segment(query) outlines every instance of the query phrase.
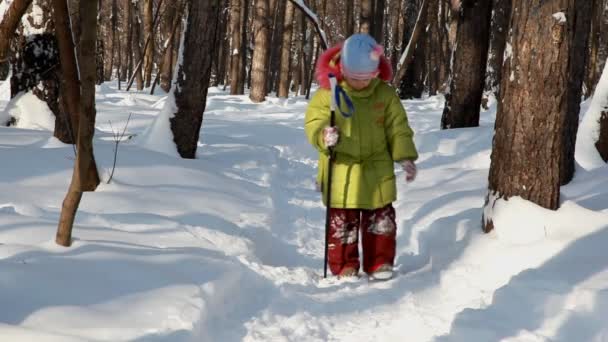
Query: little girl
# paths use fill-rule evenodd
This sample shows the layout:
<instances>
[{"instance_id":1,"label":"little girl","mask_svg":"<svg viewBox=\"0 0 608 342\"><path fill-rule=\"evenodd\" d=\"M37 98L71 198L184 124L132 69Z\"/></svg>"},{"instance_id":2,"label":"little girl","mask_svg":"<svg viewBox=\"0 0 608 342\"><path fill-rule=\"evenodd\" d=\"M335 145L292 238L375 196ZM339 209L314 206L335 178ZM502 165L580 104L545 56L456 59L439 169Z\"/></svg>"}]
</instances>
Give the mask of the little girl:
<instances>
[{"instance_id":1,"label":"little girl","mask_svg":"<svg viewBox=\"0 0 608 342\"><path fill-rule=\"evenodd\" d=\"M339 277L357 277L360 265L358 245L361 231L364 272L376 279L387 279L392 277L396 243L396 228L395 211L392 204L396 199L395 161L403 168L407 182L414 181L417 171L414 161L418 156L413 140L413 132L409 125L406 113L394 88L385 82L393 78L390 65L384 56L382 47L368 34L355 34L339 45L328 50L320 57L316 70L316 75L321 87L313 96L306 111L305 130L308 140L319 152L319 163L317 181L321 186L324 202L326 202L327 191L331 191L331 203L325 203L329 207L330 224L328 244L328 258L330 271ZM353 116L336 115L336 125L330 128L330 94L329 74L335 75L340 85L352 102ZM329 147L334 152L331 190L327 186ZM345 107L342 103L337 110L342 113Z\"/></svg>"}]
</instances>

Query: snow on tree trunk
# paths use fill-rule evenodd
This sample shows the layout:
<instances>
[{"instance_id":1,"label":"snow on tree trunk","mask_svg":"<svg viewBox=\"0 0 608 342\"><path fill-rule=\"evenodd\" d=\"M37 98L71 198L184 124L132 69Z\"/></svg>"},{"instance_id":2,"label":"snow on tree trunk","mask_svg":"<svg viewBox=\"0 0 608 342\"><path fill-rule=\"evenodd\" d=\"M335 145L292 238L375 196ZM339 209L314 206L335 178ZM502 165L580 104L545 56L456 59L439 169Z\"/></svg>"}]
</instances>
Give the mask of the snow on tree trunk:
<instances>
[{"instance_id":1,"label":"snow on tree trunk","mask_svg":"<svg viewBox=\"0 0 608 342\"><path fill-rule=\"evenodd\" d=\"M508 35L509 22L511 11L511 0L492 0L493 6L490 37L490 42L487 66L485 90L493 92L498 97L500 81L502 76L502 68L506 44L506 40Z\"/></svg>"},{"instance_id":2,"label":"snow on tree trunk","mask_svg":"<svg viewBox=\"0 0 608 342\"><path fill-rule=\"evenodd\" d=\"M600 79L598 83L589 108L581 121L577 136L576 145L576 160L584 169L593 169L598 167L605 166L605 162L608 161L608 63L606 63Z\"/></svg>"},{"instance_id":3,"label":"snow on tree trunk","mask_svg":"<svg viewBox=\"0 0 608 342\"><path fill-rule=\"evenodd\" d=\"M562 170L560 163L564 155L575 151L569 145L572 121L574 105L570 105L569 101L580 102L580 93L582 74L569 67L576 59L572 56L582 51L573 49L580 44L576 42L578 28L577 23L582 24L585 17L589 13L588 4L574 0L564 1L553 0L534 5L525 0L514 0L509 39L512 51L505 60L493 144L489 177L489 189L484 210L483 224L485 232L493 229L493 209L497 201L507 200L516 195L549 209L557 209L559 205ZM578 83L579 97L575 99L569 88L574 88ZM561 8L564 12L555 11Z\"/></svg>"},{"instance_id":4,"label":"snow on tree trunk","mask_svg":"<svg viewBox=\"0 0 608 342\"><path fill-rule=\"evenodd\" d=\"M216 34L220 5L220 1L196 0L189 3L187 25L183 40L182 62L178 67L176 74L176 86L174 87L176 111L174 115L170 120L173 136L178 152L182 158L196 158L196 153L210 79L213 55L204 52L214 49L216 45Z\"/></svg>"},{"instance_id":5,"label":"snow on tree trunk","mask_svg":"<svg viewBox=\"0 0 608 342\"><path fill-rule=\"evenodd\" d=\"M464 3L459 14L457 36L452 58L450 87L446 95L446 101L441 122L442 129L469 127L475 127L479 125L480 110L484 87L486 65L488 52L491 11L491 2L487 0L477 0Z\"/></svg>"}]
</instances>

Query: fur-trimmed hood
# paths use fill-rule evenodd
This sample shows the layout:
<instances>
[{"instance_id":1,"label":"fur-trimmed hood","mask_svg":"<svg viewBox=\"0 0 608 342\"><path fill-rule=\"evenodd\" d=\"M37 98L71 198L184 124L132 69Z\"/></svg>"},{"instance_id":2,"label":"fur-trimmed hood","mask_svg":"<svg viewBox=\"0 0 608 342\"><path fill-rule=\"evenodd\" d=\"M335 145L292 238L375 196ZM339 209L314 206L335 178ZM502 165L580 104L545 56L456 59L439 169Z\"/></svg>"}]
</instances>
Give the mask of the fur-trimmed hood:
<instances>
[{"instance_id":1,"label":"fur-trimmed hood","mask_svg":"<svg viewBox=\"0 0 608 342\"><path fill-rule=\"evenodd\" d=\"M315 70L316 78L321 87L326 89L330 89L329 74L334 74L340 83L343 79L340 62L340 54L342 47L342 43L339 44L328 49L319 57ZM384 81L388 81L392 80L393 74L392 68L390 63L386 57L383 54L380 58L378 79L379 78Z\"/></svg>"}]
</instances>

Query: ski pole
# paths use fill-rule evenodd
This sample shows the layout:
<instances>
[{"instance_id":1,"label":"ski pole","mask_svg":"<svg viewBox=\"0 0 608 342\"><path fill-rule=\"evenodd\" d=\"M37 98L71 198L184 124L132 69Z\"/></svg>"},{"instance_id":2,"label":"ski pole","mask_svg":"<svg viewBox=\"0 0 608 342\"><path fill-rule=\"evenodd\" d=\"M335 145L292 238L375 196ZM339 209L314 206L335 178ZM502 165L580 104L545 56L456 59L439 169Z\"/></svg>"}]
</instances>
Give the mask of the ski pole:
<instances>
[{"instance_id":1,"label":"ski pole","mask_svg":"<svg viewBox=\"0 0 608 342\"><path fill-rule=\"evenodd\" d=\"M328 277L327 276L328 254L328 243L330 227L330 219L331 197L331 189L334 153L333 152L333 147L329 147L328 168L326 206L325 240L324 271L324 278ZM334 127L335 123L336 97L336 92L337 80L333 74L329 74L330 85L331 89L330 114L330 127Z\"/></svg>"}]
</instances>

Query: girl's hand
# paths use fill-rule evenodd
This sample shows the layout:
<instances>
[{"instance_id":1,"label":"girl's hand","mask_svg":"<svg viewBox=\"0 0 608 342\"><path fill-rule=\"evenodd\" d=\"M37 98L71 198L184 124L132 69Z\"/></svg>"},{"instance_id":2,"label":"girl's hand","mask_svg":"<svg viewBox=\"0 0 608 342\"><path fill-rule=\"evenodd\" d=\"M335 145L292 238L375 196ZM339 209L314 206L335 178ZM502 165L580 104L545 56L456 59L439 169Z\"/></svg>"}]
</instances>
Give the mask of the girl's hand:
<instances>
[{"instance_id":1,"label":"girl's hand","mask_svg":"<svg viewBox=\"0 0 608 342\"><path fill-rule=\"evenodd\" d=\"M329 148L334 147L337 143L339 139L339 132L337 127L333 126L334 127L325 127L322 132L323 134L323 141L326 147Z\"/></svg>"},{"instance_id":2,"label":"girl's hand","mask_svg":"<svg viewBox=\"0 0 608 342\"><path fill-rule=\"evenodd\" d=\"M414 181L416 177L417 173L417 168L414 162L410 160L405 160L401 162L400 163L406 175L406 182L409 183Z\"/></svg>"}]
</instances>

